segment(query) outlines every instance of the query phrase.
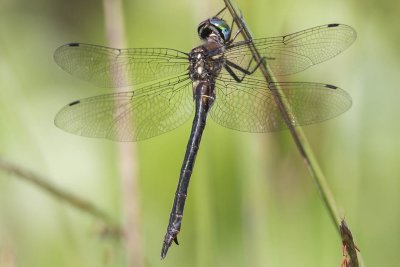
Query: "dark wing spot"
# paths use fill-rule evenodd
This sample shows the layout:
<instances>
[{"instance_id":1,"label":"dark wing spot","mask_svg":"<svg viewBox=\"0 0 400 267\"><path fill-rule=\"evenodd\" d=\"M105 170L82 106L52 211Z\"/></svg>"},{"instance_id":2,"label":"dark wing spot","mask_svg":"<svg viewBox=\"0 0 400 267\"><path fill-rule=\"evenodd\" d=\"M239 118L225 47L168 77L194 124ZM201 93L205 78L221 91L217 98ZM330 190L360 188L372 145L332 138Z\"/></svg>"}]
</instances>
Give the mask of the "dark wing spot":
<instances>
[{"instance_id":1,"label":"dark wing spot","mask_svg":"<svg viewBox=\"0 0 400 267\"><path fill-rule=\"evenodd\" d=\"M336 27L340 25L337 23L333 23L335 24L328 24L328 27Z\"/></svg>"},{"instance_id":2,"label":"dark wing spot","mask_svg":"<svg viewBox=\"0 0 400 267\"><path fill-rule=\"evenodd\" d=\"M80 45L79 43L69 43L68 46L72 47L76 47Z\"/></svg>"},{"instance_id":3,"label":"dark wing spot","mask_svg":"<svg viewBox=\"0 0 400 267\"><path fill-rule=\"evenodd\" d=\"M326 84L325 87L332 89L336 89L339 87L333 86L335 85Z\"/></svg>"},{"instance_id":4,"label":"dark wing spot","mask_svg":"<svg viewBox=\"0 0 400 267\"><path fill-rule=\"evenodd\" d=\"M80 102L80 100L77 100L72 102L68 105L71 106L81 103Z\"/></svg>"}]
</instances>

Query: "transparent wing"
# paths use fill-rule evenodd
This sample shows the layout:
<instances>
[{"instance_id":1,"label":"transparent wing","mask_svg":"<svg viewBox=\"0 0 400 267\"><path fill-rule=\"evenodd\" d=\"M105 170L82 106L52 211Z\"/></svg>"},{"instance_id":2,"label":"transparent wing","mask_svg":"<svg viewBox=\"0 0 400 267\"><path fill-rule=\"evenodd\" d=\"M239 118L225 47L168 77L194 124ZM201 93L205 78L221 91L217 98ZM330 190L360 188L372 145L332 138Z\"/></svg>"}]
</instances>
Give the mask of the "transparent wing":
<instances>
[{"instance_id":1,"label":"transparent wing","mask_svg":"<svg viewBox=\"0 0 400 267\"><path fill-rule=\"evenodd\" d=\"M352 103L351 98L344 90L331 85L316 83L274 83L267 86L265 81L253 79L241 84L232 81L230 77L227 78L221 77L217 83L216 99L210 113L212 118L219 124L225 127L241 131L252 132L270 132L285 129L288 127L282 117L278 107L275 102L271 90L276 90L289 106L292 115L291 120L293 126L307 125L317 123L335 117L349 109Z\"/></svg>"},{"instance_id":2,"label":"transparent wing","mask_svg":"<svg viewBox=\"0 0 400 267\"><path fill-rule=\"evenodd\" d=\"M304 70L312 66L334 57L338 54L347 49L356 39L356 32L352 27L342 24L327 24L284 36L258 39L253 40L253 43L259 52L271 69L274 75L287 75L296 73ZM226 58L230 61L244 68L256 66L249 48L249 44L242 43L238 45L233 44L233 47L228 49L225 54ZM258 70L255 74L261 74Z\"/></svg>"},{"instance_id":3,"label":"transparent wing","mask_svg":"<svg viewBox=\"0 0 400 267\"><path fill-rule=\"evenodd\" d=\"M55 62L64 70L72 75L101 87L121 87L143 83L150 81L169 77L180 74L188 69L188 54L176 50L163 48L115 49L96 45L76 43L71 43L62 46L57 49L54 54Z\"/></svg>"},{"instance_id":4,"label":"transparent wing","mask_svg":"<svg viewBox=\"0 0 400 267\"><path fill-rule=\"evenodd\" d=\"M104 138L121 141L136 141L146 139L169 131L176 128L184 123L190 116L193 110L193 106L191 82L187 75L162 81L139 89L134 92L133 91L109 94L92 97L72 102L59 111L55 119L55 124L60 128L68 132L88 137Z\"/></svg>"}]
</instances>

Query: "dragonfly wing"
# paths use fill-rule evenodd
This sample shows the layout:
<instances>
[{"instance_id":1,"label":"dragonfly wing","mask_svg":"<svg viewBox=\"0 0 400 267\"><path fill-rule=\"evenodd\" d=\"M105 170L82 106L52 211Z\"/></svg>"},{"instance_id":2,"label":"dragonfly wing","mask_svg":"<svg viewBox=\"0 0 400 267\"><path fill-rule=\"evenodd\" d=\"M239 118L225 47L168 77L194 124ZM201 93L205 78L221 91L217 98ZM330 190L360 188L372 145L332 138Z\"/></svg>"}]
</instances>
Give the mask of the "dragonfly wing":
<instances>
[{"instance_id":1,"label":"dragonfly wing","mask_svg":"<svg viewBox=\"0 0 400 267\"><path fill-rule=\"evenodd\" d=\"M156 136L174 129L183 124L189 118L193 111L193 104L191 82L186 75L175 78L162 81L139 89L134 92L133 91L107 94L88 98L72 102L60 110L56 116L55 123L58 127L68 132L88 137L94 137L122 141L136 141L145 139Z\"/></svg>"},{"instance_id":2,"label":"dragonfly wing","mask_svg":"<svg viewBox=\"0 0 400 267\"><path fill-rule=\"evenodd\" d=\"M188 54L176 50L164 48L146 48L120 49L110 48L96 45L77 43L70 43L57 48L54 54L55 62L64 70L72 75L81 79L92 83L100 87L123 87L135 84L139 84L180 74L187 71L188 63Z\"/></svg>"},{"instance_id":3,"label":"dragonfly wing","mask_svg":"<svg viewBox=\"0 0 400 267\"><path fill-rule=\"evenodd\" d=\"M258 51L272 71L273 75L288 75L296 73L334 57L348 48L355 40L357 35L354 29L348 25L340 24L327 24L284 36L258 39L254 39L252 42ZM225 53L227 59L244 68L248 66L253 67L257 65L254 61L249 44L244 43L236 46L234 45ZM258 70L255 74L261 74Z\"/></svg>"},{"instance_id":4,"label":"dragonfly wing","mask_svg":"<svg viewBox=\"0 0 400 267\"><path fill-rule=\"evenodd\" d=\"M225 127L241 131L250 132L270 132L285 129L288 127L282 116L278 106L275 101L271 90L273 90L281 96L290 108L290 119L293 126L307 125L321 122L335 117L349 109L352 103L351 98L344 90L331 85L316 83L299 83L295 82L287 83L274 83L267 85L265 81L254 79L249 80L245 83L236 83L229 77L225 80L222 76L217 83L216 99L210 113L214 121Z\"/></svg>"}]
</instances>

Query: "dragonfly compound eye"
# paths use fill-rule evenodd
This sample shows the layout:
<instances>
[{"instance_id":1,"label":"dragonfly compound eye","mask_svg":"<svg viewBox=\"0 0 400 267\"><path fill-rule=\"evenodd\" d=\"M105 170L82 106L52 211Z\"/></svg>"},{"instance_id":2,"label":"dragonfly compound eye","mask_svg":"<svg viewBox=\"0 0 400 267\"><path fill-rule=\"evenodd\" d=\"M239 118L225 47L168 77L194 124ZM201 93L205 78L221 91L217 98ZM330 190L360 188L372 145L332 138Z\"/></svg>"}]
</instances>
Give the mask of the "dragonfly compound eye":
<instances>
[{"instance_id":1,"label":"dragonfly compound eye","mask_svg":"<svg viewBox=\"0 0 400 267\"><path fill-rule=\"evenodd\" d=\"M211 34L214 34L218 36L225 42L229 40L231 35L231 30L227 23L223 20L216 17L212 18L204 21L199 24L198 29L198 33L200 38L204 40L208 38Z\"/></svg>"}]
</instances>

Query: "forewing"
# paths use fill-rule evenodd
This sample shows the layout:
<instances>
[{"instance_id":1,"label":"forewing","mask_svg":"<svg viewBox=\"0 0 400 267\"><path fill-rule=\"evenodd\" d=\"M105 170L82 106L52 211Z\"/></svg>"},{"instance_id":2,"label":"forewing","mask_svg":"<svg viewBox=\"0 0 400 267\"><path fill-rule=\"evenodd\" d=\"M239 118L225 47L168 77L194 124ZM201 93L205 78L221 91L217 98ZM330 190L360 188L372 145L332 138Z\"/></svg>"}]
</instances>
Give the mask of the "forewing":
<instances>
[{"instance_id":1,"label":"forewing","mask_svg":"<svg viewBox=\"0 0 400 267\"><path fill-rule=\"evenodd\" d=\"M88 137L104 138L113 140L124 141L136 141L146 139L172 130L183 124L191 116L193 109L192 91L190 79L186 75L176 78L167 80L144 87L133 92L133 91L109 94L92 97L72 102L59 111L55 119L55 124L60 128L71 133Z\"/></svg>"},{"instance_id":2,"label":"forewing","mask_svg":"<svg viewBox=\"0 0 400 267\"><path fill-rule=\"evenodd\" d=\"M148 48L118 49L88 44L75 43L71 43L62 46L57 49L54 54L55 62L64 70L72 75L101 87L123 87L135 84L138 84L182 74L182 72L187 72L188 64L188 54L176 50L163 48Z\"/></svg>"},{"instance_id":3,"label":"forewing","mask_svg":"<svg viewBox=\"0 0 400 267\"><path fill-rule=\"evenodd\" d=\"M230 78L226 80L222 77L217 83L216 99L210 112L213 119L219 124L225 127L241 131L252 132L270 132L285 129L288 127L284 120L278 107L275 101L271 90L274 90L287 104L290 110L290 121L293 126L307 125L321 122L328 119L335 117L349 109L352 103L351 98L344 90L331 85L316 83L273 83L268 86L264 81L253 79L243 84L233 82Z\"/></svg>"},{"instance_id":4,"label":"forewing","mask_svg":"<svg viewBox=\"0 0 400 267\"><path fill-rule=\"evenodd\" d=\"M342 24L327 24L284 36L268 38L256 39L252 41L258 51L272 71L273 75L288 75L300 72L314 65L318 64L336 56L338 54L347 49L356 40L356 32L352 27ZM250 44L243 43L241 46L240 43L226 51L225 55L227 59L244 68L248 67L253 68L256 64L251 53ZM254 74L260 74L259 71Z\"/></svg>"}]
</instances>

